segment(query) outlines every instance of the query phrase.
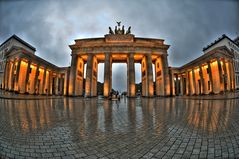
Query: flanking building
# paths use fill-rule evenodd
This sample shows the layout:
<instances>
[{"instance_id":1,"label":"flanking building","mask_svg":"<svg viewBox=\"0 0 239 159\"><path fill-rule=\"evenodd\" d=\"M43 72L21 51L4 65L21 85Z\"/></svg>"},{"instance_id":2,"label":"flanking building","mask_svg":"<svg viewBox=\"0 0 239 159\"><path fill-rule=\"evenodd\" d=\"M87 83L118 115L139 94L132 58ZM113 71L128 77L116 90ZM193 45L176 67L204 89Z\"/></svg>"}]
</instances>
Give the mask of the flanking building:
<instances>
[{"instance_id":1,"label":"flanking building","mask_svg":"<svg viewBox=\"0 0 239 159\"><path fill-rule=\"evenodd\" d=\"M72 51L71 67L58 67L51 63L35 55L36 49L15 35L12 36L0 45L0 78L1 88L7 91L13 91L19 93L54 95L81 96L92 97L97 96L97 87L98 63L104 63L104 96L108 98L112 89L112 63L127 63L127 96L132 97L136 96L135 79L135 63L141 63L142 89L142 96L148 97L161 96L188 95L216 94L227 91L232 91L239 88L238 45L238 39L232 40L225 35L203 50L204 54L196 59L178 68L168 66L167 51L170 46L164 43L164 39L157 39L136 37L132 34L129 27L127 31L118 24L113 32L109 27L109 33L100 38L80 39L75 40L75 44L69 46ZM155 67L155 79L153 79L153 64ZM86 72L86 76L84 80L84 72ZM86 63L86 70L84 66Z\"/></svg>"},{"instance_id":2,"label":"flanking building","mask_svg":"<svg viewBox=\"0 0 239 159\"><path fill-rule=\"evenodd\" d=\"M0 53L1 57L0 62L0 74L1 88L8 91L13 91L17 93L37 94L54 95L62 95L64 90L64 80L65 72L66 68L62 68L58 67L35 55L36 49L26 42L21 39L15 35L13 35L8 39L0 45Z\"/></svg>"}]
</instances>

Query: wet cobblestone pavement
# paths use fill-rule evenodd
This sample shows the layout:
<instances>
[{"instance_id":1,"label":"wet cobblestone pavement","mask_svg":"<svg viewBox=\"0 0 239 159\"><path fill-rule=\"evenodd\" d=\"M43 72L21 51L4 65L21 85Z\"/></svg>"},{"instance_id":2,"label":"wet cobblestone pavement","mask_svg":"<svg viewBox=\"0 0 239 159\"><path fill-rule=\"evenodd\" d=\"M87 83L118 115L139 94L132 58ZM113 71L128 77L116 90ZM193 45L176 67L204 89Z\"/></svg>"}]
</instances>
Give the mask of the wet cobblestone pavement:
<instances>
[{"instance_id":1,"label":"wet cobblestone pavement","mask_svg":"<svg viewBox=\"0 0 239 159\"><path fill-rule=\"evenodd\" d=\"M98 98L87 99L83 98L63 98L61 99L29 100L18 100L0 99L0 157L5 158L89 158L120 158L124 159L129 158L239 158L239 99L219 100L196 100L172 98L142 98L130 99L122 98L120 102L106 100Z\"/></svg>"}]
</instances>

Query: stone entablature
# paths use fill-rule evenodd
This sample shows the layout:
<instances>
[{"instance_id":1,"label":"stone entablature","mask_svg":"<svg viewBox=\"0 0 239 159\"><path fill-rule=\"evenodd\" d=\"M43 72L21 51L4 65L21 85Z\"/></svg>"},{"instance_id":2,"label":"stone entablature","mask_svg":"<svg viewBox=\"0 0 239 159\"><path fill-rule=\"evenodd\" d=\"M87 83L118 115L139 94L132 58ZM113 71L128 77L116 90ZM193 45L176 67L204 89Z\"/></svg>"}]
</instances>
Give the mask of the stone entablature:
<instances>
[{"instance_id":1,"label":"stone entablature","mask_svg":"<svg viewBox=\"0 0 239 159\"><path fill-rule=\"evenodd\" d=\"M105 35L109 38L112 37L116 38L117 37L122 40L122 39L126 38L126 40L124 40L124 42L112 42L108 41L108 43L105 38L99 38L85 39L75 40L75 44L74 45L70 45L70 47L72 50L82 48L96 48L103 47L101 48L108 47L112 47L110 48L119 47L133 47L137 48L137 47L141 48L145 48L150 49L148 48L155 49L166 49L166 51L169 47L169 45L164 44L164 40L158 39L154 39L140 38L134 37L133 41L129 41L127 42L127 37L130 36L134 36L132 35Z\"/></svg>"}]
</instances>

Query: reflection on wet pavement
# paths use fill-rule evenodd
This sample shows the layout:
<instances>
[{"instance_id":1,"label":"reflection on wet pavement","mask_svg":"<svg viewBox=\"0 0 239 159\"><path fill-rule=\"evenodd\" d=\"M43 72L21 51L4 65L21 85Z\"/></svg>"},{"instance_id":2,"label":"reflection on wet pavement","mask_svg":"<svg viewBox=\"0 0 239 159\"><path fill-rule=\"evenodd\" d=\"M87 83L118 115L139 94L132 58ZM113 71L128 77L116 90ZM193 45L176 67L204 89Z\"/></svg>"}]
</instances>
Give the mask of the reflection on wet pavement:
<instances>
[{"instance_id":1,"label":"reflection on wet pavement","mask_svg":"<svg viewBox=\"0 0 239 159\"><path fill-rule=\"evenodd\" d=\"M142 157L151 158L174 157L178 158L197 157L205 158L228 157L239 157L239 111L238 107L239 103L239 99L223 100L192 100L172 98L140 98L132 99L122 98L121 101L110 101L99 98L84 99L86 98L63 98L61 99L33 100L12 100L0 99L0 156L14 158L37 157L56 157L63 158L67 156L74 158L138 158Z\"/></svg>"}]
</instances>

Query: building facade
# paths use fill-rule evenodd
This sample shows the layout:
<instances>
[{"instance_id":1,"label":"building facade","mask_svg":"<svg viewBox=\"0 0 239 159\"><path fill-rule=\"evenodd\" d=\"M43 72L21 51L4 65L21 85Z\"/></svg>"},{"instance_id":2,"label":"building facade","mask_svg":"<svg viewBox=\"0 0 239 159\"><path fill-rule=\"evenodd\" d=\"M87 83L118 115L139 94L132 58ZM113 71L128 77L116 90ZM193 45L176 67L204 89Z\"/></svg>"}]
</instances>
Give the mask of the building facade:
<instances>
[{"instance_id":1,"label":"building facade","mask_svg":"<svg viewBox=\"0 0 239 159\"><path fill-rule=\"evenodd\" d=\"M239 37L234 40L230 39L229 37L224 34L220 37L220 38L216 40L212 43L203 49L203 51L205 54L218 47L224 46L228 48L233 54L233 67L235 74L234 79L235 77L235 88L238 89L239 89L239 43Z\"/></svg>"},{"instance_id":2,"label":"building facade","mask_svg":"<svg viewBox=\"0 0 239 159\"><path fill-rule=\"evenodd\" d=\"M59 95L63 94L64 86L64 82L65 68L60 68L54 65L35 55L35 49L30 45L15 35L6 40L0 47L1 52L2 56L1 61L1 88L8 91L12 91L18 93L31 94L54 95Z\"/></svg>"},{"instance_id":3,"label":"building facade","mask_svg":"<svg viewBox=\"0 0 239 159\"><path fill-rule=\"evenodd\" d=\"M71 50L71 66L67 67L58 67L35 55L36 49L15 35L6 40L0 47L0 75L1 89L8 91L13 91L19 93L53 95L80 96L91 97L97 96L97 82L98 73L98 63L104 63L104 88L103 93L105 97L109 97L112 90L112 63L127 63L127 97L136 97L135 76L135 63L141 63L142 91L142 96L148 97L161 96L188 95L219 94L217 93L236 90L239 86L238 57L238 41L234 42L225 36L213 44L204 49L204 54L198 58L178 68L168 66L168 50L170 46L164 43L164 40L160 39L144 38L136 37L131 33L130 26L126 32L119 22L114 31L109 26L109 33L100 38L80 39L75 40L75 44L69 46ZM153 64L155 68L155 75L153 80Z\"/></svg>"}]
</instances>

